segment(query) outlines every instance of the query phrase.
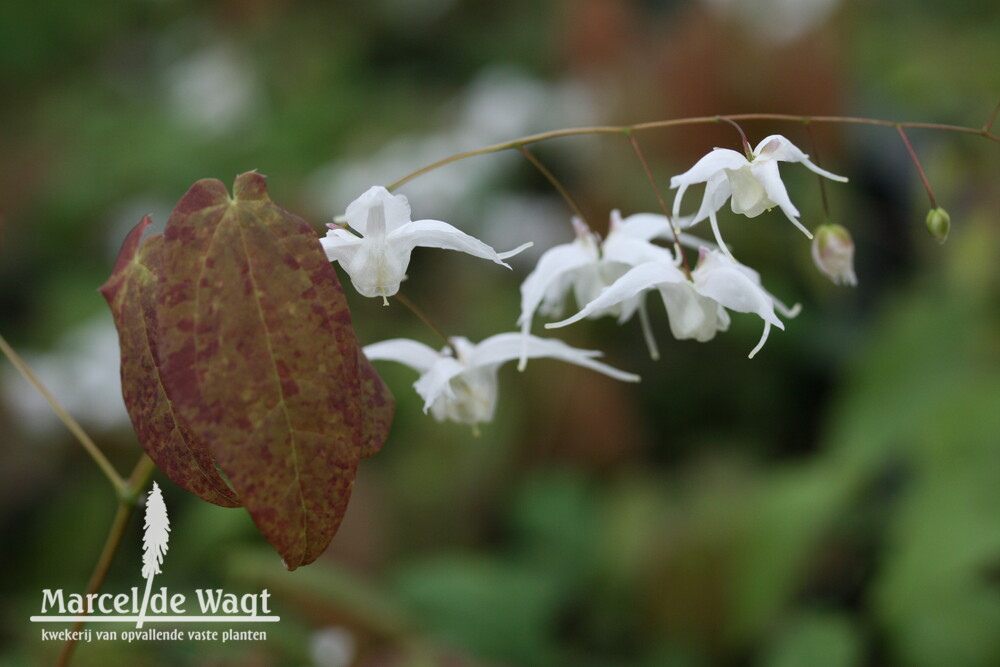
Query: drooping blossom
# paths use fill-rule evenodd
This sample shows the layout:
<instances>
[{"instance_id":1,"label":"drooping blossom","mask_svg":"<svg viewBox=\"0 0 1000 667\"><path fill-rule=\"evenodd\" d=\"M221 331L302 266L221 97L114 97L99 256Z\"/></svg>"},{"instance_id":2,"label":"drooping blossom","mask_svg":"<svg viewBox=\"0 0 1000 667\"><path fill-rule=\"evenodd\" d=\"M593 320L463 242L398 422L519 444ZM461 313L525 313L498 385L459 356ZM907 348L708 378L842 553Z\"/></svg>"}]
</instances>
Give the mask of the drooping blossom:
<instances>
[{"instance_id":1,"label":"drooping blossom","mask_svg":"<svg viewBox=\"0 0 1000 667\"><path fill-rule=\"evenodd\" d=\"M328 258L341 264L359 293L367 297L383 296L383 302L387 305L387 297L395 294L404 278L412 250L419 246L456 250L492 261L505 267L510 268L503 260L518 253L532 244L528 243L508 252L498 253L490 246L447 223L436 220L411 220L411 210L406 196L393 194L381 186L373 186L347 207L344 219L354 233L338 225L330 225L326 237L320 239Z\"/></svg>"},{"instance_id":2,"label":"drooping blossom","mask_svg":"<svg viewBox=\"0 0 1000 667\"><path fill-rule=\"evenodd\" d=\"M580 320L592 313L637 296L650 289L658 289L666 308L672 334L679 339L693 339L703 342L712 339L718 331L726 331L731 320L726 310L757 314L764 321L764 330L758 343L748 355L752 359L767 341L772 325L783 330L784 326L775 313L776 309L787 317L795 317L800 307L788 308L763 288L757 272L724 256L721 251L704 248L700 251L699 260L689 279L674 262L655 261L642 264L631 269L575 315L560 322L547 324L546 328L562 327Z\"/></svg>"},{"instance_id":3,"label":"drooping blossom","mask_svg":"<svg viewBox=\"0 0 1000 667\"><path fill-rule=\"evenodd\" d=\"M810 161L809 157L783 136L771 135L761 141L748 157L729 149L716 148L703 157L690 170L671 178L671 188L679 188L673 203L673 216L678 217L684 194L689 186L705 182L705 191L698 211L690 224L709 218L718 245L728 257L732 257L721 238L715 213L730 199L733 212L752 218L778 206L789 220L811 239L811 234L799 220L800 213L791 201L779 174L779 162L799 162L815 173L835 181L846 182L847 178L834 174L819 167Z\"/></svg>"},{"instance_id":4,"label":"drooping blossom","mask_svg":"<svg viewBox=\"0 0 1000 667\"><path fill-rule=\"evenodd\" d=\"M448 420L472 425L492 421L495 412L498 390L497 370L504 363L519 358L525 348L525 337L518 333L501 333L475 344L463 337L449 337L449 346L439 351L411 339L392 339L365 346L364 351L369 359L394 361L405 364L421 374L413 386L424 401L424 412L429 412L439 421ZM602 373L618 380L636 382L639 377L595 360L602 352L575 348L555 339L544 339L529 335L526 342L527 356L531 358L547 357L568 362Z\"/></svg>"}]
</instances>

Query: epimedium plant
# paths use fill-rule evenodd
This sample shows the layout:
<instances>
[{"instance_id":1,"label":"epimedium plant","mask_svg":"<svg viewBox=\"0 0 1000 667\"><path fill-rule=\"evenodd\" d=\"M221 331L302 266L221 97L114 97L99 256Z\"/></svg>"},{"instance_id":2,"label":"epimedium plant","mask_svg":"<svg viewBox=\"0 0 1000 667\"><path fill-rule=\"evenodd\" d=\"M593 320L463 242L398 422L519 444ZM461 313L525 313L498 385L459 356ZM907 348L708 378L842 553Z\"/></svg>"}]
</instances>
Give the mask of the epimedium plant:
<instances>
[{"instance_id":1,"label":"epimedium plant","mask_svg":"<svg viewBox=\"0 0 1000 667\"><path fill-rule=\"evenodd\" d=\"M561 317L573 292L577 312L545 328L558 328L586 318L613 316L622 324L637 314L652 359L660 357L644 298L649 291L660 293L674 338L707 341L730 326L730 311L757 314L765 325L751 358L761 350L771 330L798 313L765 289L759 273L738 261L722 238L717 214L728 200L733 213L753 218L776 207L812 241L811 254L818 269L836 284L857 285L850 232L830 219L824 180L848 180L820 166L811 130L813 123L864 124L896 128L931 200L926 226L937 241L946 240L951 219L935 198L905 129L920 128L977 135L1000 144L992 129L1000 104L981 128L860 118L749 114L678 119L631 125L555 130L452 155L422 168L385 187L376 185L353 201L320 240L308 223L269 200L264 176L252 171L237 176L231 195L220 180L201 179L179 200L162 233L142 239L151 221L147 216L126 237L111 275L100 291L110 306L119 334L123 398L144 453L128 478L122 478L99 449L1 337L0 349L45 397L109 479L119 496L119 509L87 590L99 590L133 509L156 466L175 483L208 502L231 508L243 506L289 570L314 562L333 539L346 510L359 462L379 451L388 436L396 404L371 361L401 362L420 373L414 387L435 419L477 426L494 418L498 391L497 369L506 362L546 357L573 363L623 381L637 381L639 377L596 360L600 353L531 334L535 316ZM412 220L409 200L393 191L420 175L468 157L510 149L520 151L550 182L572 210L572 241L547 249L522 284L517 331L501 332L478 343L443 333L421 309L398 291L415 247L457 250L501 265L532 243L502 253L442 220ZM593 232L570 193L526 147L553 137L611 133L627 138L646 174L661 211L623 216L615 209L606 239ZM639 131L721 121L738 130L743 152L716 148L669 182L677 194L669 208L635 137ZM396 300L416 314L442 342L440 350L406 338L360 344L333 263L340 264L361 296ZM778 162L800 163L819 176L825 220L810 233L781 180ZM739 121L782 121L803 125L813 146L813 159L782 135L767 136L753 149ZM687 188L703 183L705 189L697 212L684 218L680 211ZM687 231L708 218L714 243ZM67 642L58 662L66 665L75 645Z\"/></svg>"}]
</instances>

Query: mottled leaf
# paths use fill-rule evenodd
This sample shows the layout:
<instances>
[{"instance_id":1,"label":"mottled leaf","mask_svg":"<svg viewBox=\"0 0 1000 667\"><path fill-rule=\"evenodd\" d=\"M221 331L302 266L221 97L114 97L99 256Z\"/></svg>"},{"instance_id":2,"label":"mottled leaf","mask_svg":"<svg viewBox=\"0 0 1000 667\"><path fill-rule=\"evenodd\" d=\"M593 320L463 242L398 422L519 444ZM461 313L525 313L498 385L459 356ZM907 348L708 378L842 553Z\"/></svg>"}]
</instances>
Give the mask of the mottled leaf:
<instances>
[{"instance_id":1,"label":"mottled leaf","mask_svg":"<svg viewBox=\"0 0 1000 667\"><path fill-rule=\"evenodd\" d=\"M237 177L232 198L219 180L198 181L179 202L167 224L156 307L158 326L156 357L168 394L194 432L201 438L260 529L291 569L315 560L333 537L345 511L360 458L376 452L387 435L394 405L391 397L361 351L352 327L344 293L310 225L269 201L263 176L249 173Z\"/></svg>"},{"instance_id":2,"label":"mottled leaf","mask_svg":"<svg viewBox=\"0 0 1000 667\"><path fill-rule=\"evenodd\" d=\"M163 236L153 236L139 249L142 233L152 223L147 216L126 237L111 277L100 290L111 308L119 334L121 353L121 370L123 397L140 443L156 464L172 481L209 502L228 507L238 507L240 503L236 495L219 475L208 452L178 415L163 388L153 354L155 343L150 333L155 329L155 297L162 261Z\"/></svg>"}]
</instances>

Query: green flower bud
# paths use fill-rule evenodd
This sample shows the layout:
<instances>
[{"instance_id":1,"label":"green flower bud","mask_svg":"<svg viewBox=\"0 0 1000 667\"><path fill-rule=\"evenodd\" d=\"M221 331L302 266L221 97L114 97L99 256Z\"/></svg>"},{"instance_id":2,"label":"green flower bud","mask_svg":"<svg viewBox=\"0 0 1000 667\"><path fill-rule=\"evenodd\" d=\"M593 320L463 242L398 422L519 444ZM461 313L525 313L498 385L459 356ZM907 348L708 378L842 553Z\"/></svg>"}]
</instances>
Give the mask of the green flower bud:
<instances>
[{"instance_id":1,"label":"green flower bud","mask_svg":"<svg viewBox=\"0 0 1000 667\"><path fill-rule=\"evenodd\" d=\"M815 231L812 244L812 256L815 264L820 271L832 280L835 284L842 285L857 286L857 280L853 266L854 243L847 229L838 224L825 224L818 227Z\"/></svg>"},{"instance_id":2,"label":"green flower bud","mask_svg":"<svg viewBox=\"0 0 1000 667\"><path fill-rule=\"evenodd\" d=\"M943 244L947 239L950 229L950 217L946 210L940 206L929 211L926 220L926 226L931 235L938 243Z\"/></svg>"}]
</instances>

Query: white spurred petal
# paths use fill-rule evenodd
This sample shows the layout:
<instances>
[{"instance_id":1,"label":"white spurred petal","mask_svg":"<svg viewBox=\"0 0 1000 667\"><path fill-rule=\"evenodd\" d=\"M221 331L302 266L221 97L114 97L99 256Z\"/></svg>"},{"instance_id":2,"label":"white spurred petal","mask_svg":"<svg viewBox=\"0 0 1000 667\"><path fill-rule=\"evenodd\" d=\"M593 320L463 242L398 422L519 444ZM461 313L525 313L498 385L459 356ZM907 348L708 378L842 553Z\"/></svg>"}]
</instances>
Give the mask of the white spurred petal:
<instances>
[{"instance_id":1,"label":"white spurred petal","mask_svg":"<svg viewBox=\"0 0 1000 667\"><path fill-rule=\"evenodd\" d=\"M762 161L750 167L753 173L766 192L768 199L780 208L789 220L809 238L813 238L811 232L801 224L798 218L800 214L798 210L791 201L779 173L778 162L771 160Z\"/></svg>"},{"instance_id":2,"label":"white spurred petal","mask_svg":"<svg viewBox=\"0 0 1000 667\"><path fill-rule=\"evenodd\" d=\"M610 216L610 234L623 233L630 237L650 241L656 238L667 238L671 233L669 222L665 216L647 213L633 214L623 219L618 209L612 209Z\"/></svg>"},{"instance_id":3,"label":"white spurred petal","mask_svg":"<svg viewBox=\"0 0 1000 667\"><path fill-rule=\"evenodd\" d=\"M419 220L402 225L388 235L388 241L393 251L408 255L417 246L456 250L478 257L491 260L498 264L510 268L493 248L485 243L445 222L434 220ZM527 244L513 252L518 252L531 245ZM511 256L508 252L504 256Z\"/></svg>"},{"instance_id":4,"label":"white spurred petal","mask_svg":"<svg viewBox=\"0 0 1000 667\"><path fill-rule=\"evenodd\" d=\"M363 239L341 228L333 228L328 231L326 236L321 238L320 242L329 260L341 262L344 265L348 264L354 257L363 243Z\"/></svg>"},{"instance_id":5,"label":"white spurred petal","mask_svg":"<svg viewBox=\"0 0 1000 667\"><path fill-rule=\"evenodd\" d=\"M605 309L632 298L651 288L667 283L687 281L683 273L673 262L668 262L650 262L634 267L601 292L599 296L587 304L576 315L556 323L546 324L546 328L559 328L576 322L597 311Z\"/></svg>"},{"instance_id":6,"label":"white spurred petal","mask_svg":"<svg viewBox=\"0 0 1000 667\"><path fill-rule=\"evenodd\" d=\"M695 290L700 294L715 300L726 308L739 312L758 314L764 321L765 327L760 341L750 354L751 359L763 345L767 338L771 325L784 329L783 324L774 313L774 303L768 293L749 276L727 260L713 253L703 256L702 261L693 273Z\"/></svg>"},{"instance_id":7,"label":"white spurred petal","mask_svg":"<svg viewBox=\"0 0 1000 667\"><path fill-rule=\"evenodd\" d=\"M364 236L368 235L369 210L381 205L384 211L384 220L386 232L390 232L396 228L410 221L411 211L407 198L403 195L394 194L390 192L383 186L373 186L368 190L348 205L344 217L350 226Z\"/></svg>"},{"instance_id":8,"label":"white spurred petal","mask_svg":"<svg viewBox=\"0 0 1000 667\"><path fill-rule=\"evenodd\" d=\"M707 218L722 206L731 193L730 187L726 173L726 169L738 169L748 165L746 158L734 151L726 149L715 149L699 161L691 170L671 179L671 188L679 188L674 200L672 214L675 219L679 219L682 200L687 188L693 184L705 182L705 189L699 209L691 220L690 226Z\"/></svg>"},{"instance_id":9,"label":"white spurred petal","mask_svg":"<svg viewBox=\"0 0 1000 667\"><path fill-rule=\"evenodd\" d=\"M649 213L635 213L621 220L619 227L623 233L633 238L638 238L648 241L659 239L672 242L674 240L673 227L665 215ZM697 236L681 232L680 237L681 244L692 248L696 248L707 245L712 247L712 243ZM679 230L688 228L693 225L694 216L684 216L672 219L675 227Z\"/></svg>"},{"instance_id":10,"label":"white spurred petal","mask_svg":"<svg viewBox=\"0 0 1000 667\"><path fill-rule=\"evenodd\" d=\"M674 189L682 185L690 185L707 181L714 175L724 170L737 170L749 164L745 156L733 150L716 148L703 157L692 167L687 171L671 178L670 187Z\"/></svg>"},{"instance_id":11,"label":"white spurred petal","mask_svg":"<svg viewBox=\"0 0 1000 667\"><path fill-rule=\"evenodd\" d=\"M596 251L576 242L556 246L543 253L534 269L525 279L521 286L521 314L517 322L523 326L527 323L529 329L533 314L554 286L568 273L587 264L597 261L598 257Z\"/></svg>"},{"instance_id":12,"label":"white spurred petal","mask_svg":"<svg viewBox=\"0 0 1000 667\"><path fill-rule=\"evenodd\" d=\"M702 201L698 211L693 218L694 222L698 222L707 218L719 210L732 195L732 185L726 171L721 171L707 180Z\"/></svg>"},{"instance_id":13,"label":"white spurred petal","mask_svg":"<svg viewBox=\"0 0 1000 667\"><path fill-rule=\"evenodd\" d=\"M565 278L572 272L599 259L594 245L580 242L579 238L574 242L553 247L541 256L535 268L526 278L521 286L521 312L518 321L525 338L519 365L519 370L524 370L527 359L527 335L531 329L534 313L546 298L562 300L569 285ZM559 292L556 297L553 292Z\"/></svg>"},{"instance_id":14,"label":"white spurred petal","mask_svg":"<svg viewBox=\"0 0 1000 667\"><path fill-rule=\"evenodd\" d=\"M602 356L602 352L593 350L584 350L572 347L557 339L544 339L531 335L525 336L518 333L505 333L492 336L482 341L476 348L473 354L473 364L479 366L500 365L509 361L519 358L525 339L527 339L527 354L529 358L540 358L544 357L557 359L585 367L623 381L638 381L639 377L593 360L593 357Z\"/></svg>"},{"instance_id":15,"label":"white spurred petal","mask_svg":"<svg viewBox=\"0 0 1000 667\"><path fill-rule=\"evenodd\" d=\"M754 152L755 156L764 157L779 161L794 162L802 163L813 172L830 179L840 182L848 182L847 178L834 174L819 167L810 161L807 155L786 138L780 135L770 135L760 142Z\"/></svg>"},{"instance_id":16,"label":"white spurred petal","mask_svg":"<svg viewBox=\"0 0 1000 667\"><path fill-rule=\"evenodd\" d=\"M713 298L727 308L739 312L754 313L780 328L784 327L774 313L773 304L767 293L755 278L757 273L745 266L733 263L716 252L705 252L693 274L695 288L700 293Z\"/></svg>"},{"instance_id":17,"label":"white spurred petal","mask_svg":"<svg viewBox=\"0 0 1000 667\"><path fill-rule=\"evenodd\" d=\"M611 233L602 245L602 256L606 261L619 263L630 266L634 266L651 261L663 261L672 262L674 257L670 250L653 244L645 240L630 237L621 232Z\"/></svg>"},{"instance_id":18,"label":"white spurred petal","mask_svg":"<svg viewBox=\"0 0 1000 667\"><path fill-rule=\"evenodd\" d=\"M438 359L440 355L437 351L422 343L408 339L390 339L365 346L363 351L369 360L384 360L393 361L407 365L420 373L426 373Z\"/></svg>"},{"instance_id":19,"label":"white spurred petal","mask_svg":"<svg viewBox=\"0 0 1000 667\"><path fill-rule=\"evenodd\" d=\"M443 397L447 399L455 399L455 393L451 385L452 380L468 369L464 364L452 357L440 354L433 366L414 383L414 388L424 401L423 412L427 412L433 404Z\"/></svg>"},{"instance_id":20,"label":"white spurred petal","mask_svg":"<svg viewBox=\"0 0 1000 667\"><path fill-rule=\"evenodd\" d=\"M728 247L722 239L718 224L716 213L712 212L709 216L711 227L719 248L729 260L735 263L736 261Z\"/></svg>"}]
</instances>

